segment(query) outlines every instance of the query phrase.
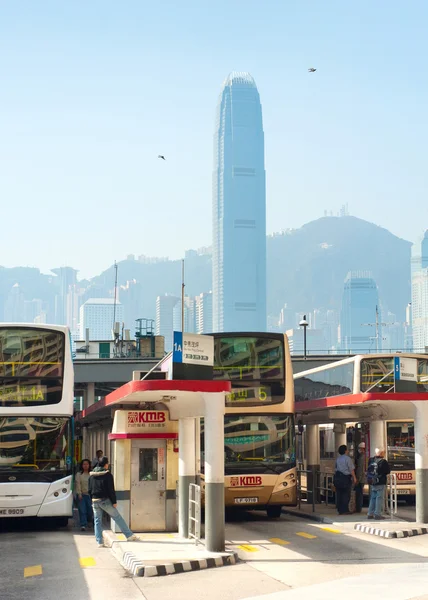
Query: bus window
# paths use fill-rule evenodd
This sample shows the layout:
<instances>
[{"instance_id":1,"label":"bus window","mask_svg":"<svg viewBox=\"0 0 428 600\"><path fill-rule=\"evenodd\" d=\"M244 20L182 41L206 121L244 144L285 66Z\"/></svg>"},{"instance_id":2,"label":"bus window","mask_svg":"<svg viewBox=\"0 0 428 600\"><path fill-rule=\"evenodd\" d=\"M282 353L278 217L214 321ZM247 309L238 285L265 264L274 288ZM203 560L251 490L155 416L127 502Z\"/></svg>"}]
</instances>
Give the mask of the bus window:
<instances>
[{"instance_id":1,"label":"bus window","mask_svg":"<svg viewBox=\"0 0 428 600\"><path fill-rule=\"evenodd\" d=\"M392 470L415 470L414 426L414 422L387 422L387 449L388 453L387 458Z\"/></svg>"}]
</instances>

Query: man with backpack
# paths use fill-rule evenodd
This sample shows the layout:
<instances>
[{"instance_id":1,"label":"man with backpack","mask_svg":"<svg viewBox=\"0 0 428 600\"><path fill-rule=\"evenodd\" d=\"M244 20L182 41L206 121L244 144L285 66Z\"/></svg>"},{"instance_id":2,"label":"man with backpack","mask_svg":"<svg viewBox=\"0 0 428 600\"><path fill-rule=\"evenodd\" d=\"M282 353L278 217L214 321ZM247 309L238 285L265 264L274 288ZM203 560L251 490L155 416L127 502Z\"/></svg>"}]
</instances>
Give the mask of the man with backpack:
<instances>
[{"instance_id":1,"label":"man with backpack","mask_svg":"<svg viewBox=\"0 0 428 600\"><path fill-rule=\"evenodd\" d=\"M370 486L370 500L368 512L368 519L373 519L380 520L385 518L382 515L384 505L385 489L387 482L387 476L391 471L388 461L384 458L385 452L383 448L376 448L374 457L370 459L367 474L367 481Z\"/></svg>"}]
</instances>

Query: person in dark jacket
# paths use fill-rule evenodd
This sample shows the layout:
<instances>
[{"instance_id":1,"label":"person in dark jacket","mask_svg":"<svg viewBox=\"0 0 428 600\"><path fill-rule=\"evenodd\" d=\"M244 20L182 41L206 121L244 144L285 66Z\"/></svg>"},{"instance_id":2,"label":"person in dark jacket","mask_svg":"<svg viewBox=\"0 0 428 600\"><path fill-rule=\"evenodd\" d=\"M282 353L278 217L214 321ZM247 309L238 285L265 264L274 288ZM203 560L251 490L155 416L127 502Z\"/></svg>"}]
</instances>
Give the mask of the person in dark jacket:
<instances>
[{"instance_id":1,"label":"person in dark jacket","mask_svg":"<svg viewBox=\"0 0 428 600\"><path fill-rule=\"evenodd\" d=\"M366 447L365 442L361 442L358 446L358 452L356 458L356 466L355 473L357 481L355 485L355 513L362 513L363 499L363 492L365 481L365 473L366 451Z\"/></svg>"},{"instance_id":2,"label":"person in dark jacket","mask_svg":"<svg viewBox=\"0 0 428 600\"><path fill-rule=\"evenodd\" d=\"M125 536L128 541L136 541L138 539L129 528L117 509L117 500L114 485L113 476L109 470L108 457L103 456L99 461L98 465L90 474L88 488L92 500L92 504L94 515L94 533L99 547L103 547L102 528L102 519L103 511L107 513L115 522Z\"/></svg>"},{"instance_id":3,"label":"person in dark jacket","mask_svg":"<svg viewBox=\"0 0 428 600\"><path fill-rule=\"evenodd\" d=\"M385 453L384 449L380 448L376 448L375 453L375 457L371 458L369 462L367 479L370 485L370 500L368 512L368 519L373 519L380 520L386 518L382 516L384 504L385 490L387 482L387 476L390 472L390 465L384 457ZM373 483L369 474L374 471L375 480ZM375 465L374 469L370 465Z\"/></svg>"}]
</instances>

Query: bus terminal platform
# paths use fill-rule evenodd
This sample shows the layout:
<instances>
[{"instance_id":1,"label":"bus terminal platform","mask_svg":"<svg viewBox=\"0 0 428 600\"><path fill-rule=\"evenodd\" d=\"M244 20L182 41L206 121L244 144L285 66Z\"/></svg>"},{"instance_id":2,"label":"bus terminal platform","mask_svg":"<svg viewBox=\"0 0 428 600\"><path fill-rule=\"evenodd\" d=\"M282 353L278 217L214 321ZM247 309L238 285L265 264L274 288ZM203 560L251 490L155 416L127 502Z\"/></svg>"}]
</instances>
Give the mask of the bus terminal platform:
<instances>
[{"instance_id":1,"label":"bus terminal platform","mask_svg":"<svg viewBox=\"0 0 428 600\"><path fill-rule=\"evenodd\" d=\"M103 535L104 545L110 549L128 573L138 577L151 577L182 573L209 568L232 565L237 562L237 554L226 546L225 552L211 552L206 549L205 545L201 543L197 544L193 540L180 537L178 533L146 533L136 534L139 541L127 542L123 534L117 534L110 530L104 530Z\"/></svg>"}]
</instances>

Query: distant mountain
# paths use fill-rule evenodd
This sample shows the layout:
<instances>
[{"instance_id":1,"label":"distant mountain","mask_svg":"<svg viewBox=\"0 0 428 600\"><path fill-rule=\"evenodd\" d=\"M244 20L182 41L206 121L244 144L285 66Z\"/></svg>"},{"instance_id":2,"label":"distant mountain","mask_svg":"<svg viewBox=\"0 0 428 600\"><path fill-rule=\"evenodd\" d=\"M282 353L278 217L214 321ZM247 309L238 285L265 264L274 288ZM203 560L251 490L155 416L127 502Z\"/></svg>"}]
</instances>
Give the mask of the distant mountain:
<instances>
[{"instance_id":1,"label":"distant mountain","mask_svg":"<svg viewBox=\"0 0 428 600\"><path fill-rule=\"evenodd\" d=\"M371 223L354 217L325 217L309 223L298 229L267 237L267 267L268 311L269 315L277 315L285 303L294 312L309 312L316 308L340 310L344 280L349 270L370 270L378 285L382 304L403 321L405 308L410 299L410 243ZM179 296L181 291L181 261L162 260L150 263L136 260L125 260L118 263L119 299L125 305L126 326L133 329L135 318L155 318L156 296L167 293ZM41 299L49 321L54 321L60 288L57 276L41 274L37 268L0 268L0 320L14 308L19 311L21 304L30 315L32 309L25 301ZM186 294L192 296L212 289L212 268L210 255L190 250L186 254L185 268ZM114 267L112 266L93 279L79 282L80 287L85 289L83 299L111 296L115 279Z\"/></svg>"},{"instance_id":2,"label":"distant mountain","mask_svg":"<svg viewBox=\"0 0 428 600\"><path fill-rule=\"evenodd\" d=\"M277 314L285 303L294 311L308 312L316 308L340 309L344 280L349 270L367 270L371 271L379 289L380 298L383 304L400 319L404 319L405 308L411 297L410 284L410 261L411 243L395 236L385 229L355 217L345 216L343 217L325 217L311 222L296 230L268 237L267 247L268 299L268 314Z\"/></svg>"}]
</instances>

